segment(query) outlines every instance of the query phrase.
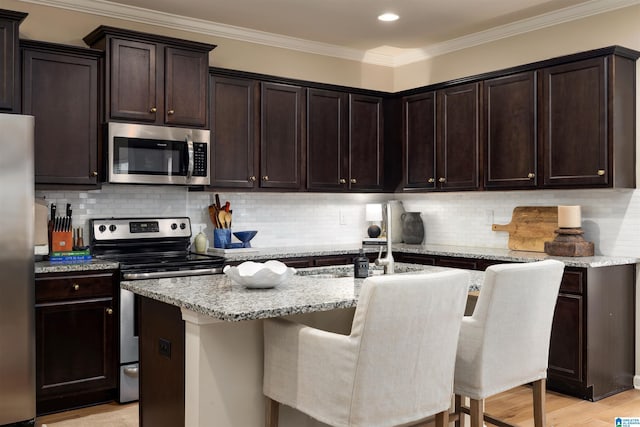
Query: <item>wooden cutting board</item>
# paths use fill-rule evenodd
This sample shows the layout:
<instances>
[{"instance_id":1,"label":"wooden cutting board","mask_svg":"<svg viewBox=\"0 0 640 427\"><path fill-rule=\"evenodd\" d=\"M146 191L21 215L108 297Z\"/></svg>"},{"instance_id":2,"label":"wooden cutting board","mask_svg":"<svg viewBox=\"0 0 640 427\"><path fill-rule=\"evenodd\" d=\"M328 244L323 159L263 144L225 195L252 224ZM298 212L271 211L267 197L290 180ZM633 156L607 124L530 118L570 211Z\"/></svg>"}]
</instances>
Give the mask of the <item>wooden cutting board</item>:
<instances>
[{"instance_id":1,"label":"wooden cutting board","mask_svg":"<svg viewBox=\"0 0 640 427\"><path fill-rule=\"evenodd\" d=\"M513 209L511 222L505 225L493 224L492 231L505 231L509 232L508 248L512 250L542 252L544 252L544 242L554 240L555 236L554 232L558 227L557 206L518 206Z\"/></svg>"}]
</instances>

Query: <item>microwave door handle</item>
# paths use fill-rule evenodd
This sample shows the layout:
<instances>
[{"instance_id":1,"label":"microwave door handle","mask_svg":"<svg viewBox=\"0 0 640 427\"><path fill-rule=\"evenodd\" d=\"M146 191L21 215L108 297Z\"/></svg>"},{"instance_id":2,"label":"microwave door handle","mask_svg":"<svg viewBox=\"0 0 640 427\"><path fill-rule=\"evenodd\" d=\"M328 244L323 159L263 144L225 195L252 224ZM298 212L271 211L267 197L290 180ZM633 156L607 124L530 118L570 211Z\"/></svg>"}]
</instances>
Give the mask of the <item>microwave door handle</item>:
<instances>
[{"instance_id":1,"label":"microwave door handle","mask_svg":"<svg viewBox=\"0 0 640 427\"><path fill-rule=\"evenodd\" d=\"M193 143L191 135L187 135L186 138L188 157L188 161L187 180L188 182L191 178L194 170L194 154Z\"/></svg>"}]
</instances>

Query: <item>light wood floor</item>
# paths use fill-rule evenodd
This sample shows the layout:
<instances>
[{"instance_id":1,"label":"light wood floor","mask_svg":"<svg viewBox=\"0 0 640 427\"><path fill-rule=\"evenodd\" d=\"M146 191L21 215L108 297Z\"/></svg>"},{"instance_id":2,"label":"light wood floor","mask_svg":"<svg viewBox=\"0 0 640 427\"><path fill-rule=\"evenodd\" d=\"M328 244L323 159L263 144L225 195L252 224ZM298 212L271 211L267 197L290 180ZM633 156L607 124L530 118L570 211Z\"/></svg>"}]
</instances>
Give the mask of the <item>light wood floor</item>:
<instances>
[{"instance_id":1,"label":"light wood floor","mask_svg":"<svg viewBox=\"0 0 640 427\"><path fill-rule=\"evenodd\" d=\"M614 417L633 417L640 418L640 390L629 390L596 402L590 402L547 391L546 407L548 427L614 427ZM138 403L123 405L113 403L40 417L36 423L36 427L138 427ZM533 426L531 387L520 387L488 399L486 403L486 412L509 423L524 427Z\"/></svg>"}]
</instances>

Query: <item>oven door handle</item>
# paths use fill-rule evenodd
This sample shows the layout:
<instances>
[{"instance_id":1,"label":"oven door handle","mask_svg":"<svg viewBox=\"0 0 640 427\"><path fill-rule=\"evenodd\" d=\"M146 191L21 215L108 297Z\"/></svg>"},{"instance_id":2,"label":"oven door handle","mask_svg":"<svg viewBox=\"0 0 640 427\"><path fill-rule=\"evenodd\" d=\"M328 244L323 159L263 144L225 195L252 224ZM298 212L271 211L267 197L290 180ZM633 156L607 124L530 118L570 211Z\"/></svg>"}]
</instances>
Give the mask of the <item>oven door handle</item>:
<instances>
[{"instance_id":1,"label":"oven door handle","mask_svg":"<svg viewBox=\"0 0 640 427\"><path fill-rule=\"evenodd\" d=\"M205 275L218 274L222 273L222 268L218 267L214 268L210 268L190 270L164 271L158 272L136 273L123 273L123 280L132 280L153 279L158 278L181 277L201 275Z\"/></svg>"},{"instance_id":2,"label":"oven door handle","mask_svg":"<svg viewBox=\"0 0 640 427\"><path fill-rule=\"evenodd\" d=\"M139 369L136 365L136 367L127 367L123 369L124 374L130 377L137 378L139 375Z\"/></svg>"},{"instance_id":3,"label":"oven door handle","mask_svg":"<svg viewBox=\"0 0 640 427\"><path fill-rule=\"evenodd\" d=\"M188 162L187 177L187 181L191 180L194 169L194 152L193 143L191 135L187 134L185 138L187 145Z\"/></svg>"}]
</instances>

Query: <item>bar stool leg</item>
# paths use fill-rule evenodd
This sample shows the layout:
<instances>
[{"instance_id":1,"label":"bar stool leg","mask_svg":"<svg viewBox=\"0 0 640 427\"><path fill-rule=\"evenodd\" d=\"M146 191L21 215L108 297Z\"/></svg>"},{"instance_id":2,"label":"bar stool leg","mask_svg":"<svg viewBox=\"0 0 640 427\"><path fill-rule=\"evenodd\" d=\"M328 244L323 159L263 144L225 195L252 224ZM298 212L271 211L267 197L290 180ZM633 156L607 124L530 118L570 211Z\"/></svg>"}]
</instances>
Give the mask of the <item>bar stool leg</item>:
<instances>
[{"instance_id":1,"label":"bar stool leg","mask_svg":"<svg viewBox=\"0 0 640 427\"><path fill-rule=\"evenodd\" d=\"M279 402L267 397L266 408L265 427L278 427L279 419Z\"/></svg>"},{"instance_id":2,"label":"bar stool leg","mask_svg":"<svg viewBox=\"0 0 640 427\"><path fill-rule=\"evenodd\" d=\"M545 409L546 391L546 380L544 379L533 382L533 397L534 419L534 423L535 427L546 427L546 413Z\"/></svg>"},{"instance_id":3,"label":"bar stool leg","mask_svg":"<svg viewBox=\"0 0 640 427\"><path fill-rule=\"evenodd\" d=\"M470 399L470 421L471 427L483 427L483 418L484 399L480 399L478 400L474 399Z\"/></svg>"}]
</instances>

